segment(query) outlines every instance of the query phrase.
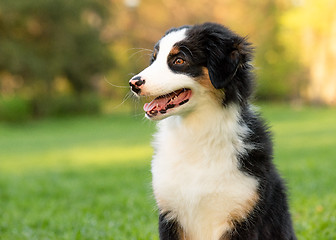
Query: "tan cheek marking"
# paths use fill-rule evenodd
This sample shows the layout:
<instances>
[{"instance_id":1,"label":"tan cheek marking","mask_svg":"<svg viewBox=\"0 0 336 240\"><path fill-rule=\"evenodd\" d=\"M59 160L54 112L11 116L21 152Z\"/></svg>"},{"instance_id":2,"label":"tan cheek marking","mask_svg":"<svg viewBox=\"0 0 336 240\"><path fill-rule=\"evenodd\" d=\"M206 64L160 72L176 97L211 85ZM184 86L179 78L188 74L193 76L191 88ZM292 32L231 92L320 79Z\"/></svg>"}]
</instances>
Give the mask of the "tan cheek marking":
<instances>
[{"instance_id":1,"label":"tan cheek marking","mask_svg":"<svg viewBox=\"0 0 336 240\"><path fill-rule=\"evenodd\" d=\"M203 69L203 75L199 77L196 79L203 87L207 88L212 96L217 100L219 100L220 103L225 96L224 92L223 90L219 90L215 88L212 84L209 75L208 70L205 66Z\"/></svg>"}]
</instances>

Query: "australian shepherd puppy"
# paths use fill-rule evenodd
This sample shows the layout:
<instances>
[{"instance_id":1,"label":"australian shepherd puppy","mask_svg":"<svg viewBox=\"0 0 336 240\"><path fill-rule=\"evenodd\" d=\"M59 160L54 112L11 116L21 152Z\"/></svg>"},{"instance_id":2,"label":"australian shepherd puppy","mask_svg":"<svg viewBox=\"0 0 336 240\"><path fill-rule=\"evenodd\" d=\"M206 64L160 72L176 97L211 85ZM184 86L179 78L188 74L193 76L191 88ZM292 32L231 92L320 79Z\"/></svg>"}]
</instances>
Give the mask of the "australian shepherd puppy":
<instances>
[{"instance_id":1,"label":"australian shepherd puppy","mask_svg":"<svg viewBox=\"0 0 336 240\"><path fill-rule=\"evenodd\" d=\"M160 120L154 142L155 152L152 162L153 190L160 214L159 219L159 229L160 239L217 240L255 240L296 239L293 229L284 184L272 162L272 146L271 137L267 127L249 103L254 83L252 71L252 47L246 40L223 26L211 22L200 25L186 26L169 30L155 46L149 66L129 81L132 90L136 95L146 97L149 102L144 105L145 116L152 120Z\"/></svg>"}]
</instances>

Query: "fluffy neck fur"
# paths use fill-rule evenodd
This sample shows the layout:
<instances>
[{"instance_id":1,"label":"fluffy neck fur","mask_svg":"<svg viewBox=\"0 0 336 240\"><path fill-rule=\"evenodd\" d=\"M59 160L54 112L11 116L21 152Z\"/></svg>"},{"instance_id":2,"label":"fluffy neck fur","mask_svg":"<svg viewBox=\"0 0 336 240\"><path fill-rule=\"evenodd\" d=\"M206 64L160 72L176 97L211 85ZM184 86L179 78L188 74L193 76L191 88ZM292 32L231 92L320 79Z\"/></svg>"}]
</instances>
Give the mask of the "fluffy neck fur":
<instances>
[{"instance_id":1,"label":"fluffy neck fur","mask_svg":"<svg viewBox=\"0 0 336 240\"><path fill-rule=\"evenodd\" d=\"M239 107L234 104L224 107L217 102L208 100L206 104L198 104L197 110L185 116L173 116L159 122L158 129L154 143L155 153L152 164L153 184L154 193L161 212L168 213L167 218L178 221L186 236L196 240L207 239L219 239L222 234L232 228L232 221L244 218L254 205L251 199L255 199L257 180L242 173L239 169L238 155L244 154L247 148L242 141L242 136L248 135L249 129L244 125L240 124L240 114Z\"/></svg>"}]
</instances>

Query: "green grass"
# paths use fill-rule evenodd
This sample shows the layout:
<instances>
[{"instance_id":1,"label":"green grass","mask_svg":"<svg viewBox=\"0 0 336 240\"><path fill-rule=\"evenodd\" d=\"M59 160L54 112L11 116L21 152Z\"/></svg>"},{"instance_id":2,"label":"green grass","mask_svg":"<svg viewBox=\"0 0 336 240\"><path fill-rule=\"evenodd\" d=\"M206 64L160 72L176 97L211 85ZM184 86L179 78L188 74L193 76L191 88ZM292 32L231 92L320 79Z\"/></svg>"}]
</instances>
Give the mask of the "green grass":
<instances>
[{"instance_id":1,"label":"green grass","mask_svg":"<svg viewBox=\"0 0 336 240\"><path fill-rule=\"evenodd\" d=\"M272 129L274 132L275 154L275 161L280 171L287 181L290 192L290 199L295 227L298 235L298 239L313 239L324 240L336 239L336 176L335 172L336 166L336 109L329 108L305 108L293 110L285 106L266 106L262 108L265 118L271 122Z\"/></svg>"},{"instance_id":2,"label":"green grass","mask_svg":"<svg viewBox=\"0 0 336 240\"><path fill-rule=\"evenodd\" d=\"M151 135L155 128L153 124L141 118L121 114L115 116L93 117L83 117L37 121L19 125L0 123L0 239L122 239L157 239L157 215L150 185L150 162L152 151L150 144ZM336 167L336 109L312 108L292 109L284 105L262 105L261 110L274 132L275 152L275 162L287 182L290 194L290 203L298 239L336 239L336 176L334 172Z\"/></svg>"}]
</instances>

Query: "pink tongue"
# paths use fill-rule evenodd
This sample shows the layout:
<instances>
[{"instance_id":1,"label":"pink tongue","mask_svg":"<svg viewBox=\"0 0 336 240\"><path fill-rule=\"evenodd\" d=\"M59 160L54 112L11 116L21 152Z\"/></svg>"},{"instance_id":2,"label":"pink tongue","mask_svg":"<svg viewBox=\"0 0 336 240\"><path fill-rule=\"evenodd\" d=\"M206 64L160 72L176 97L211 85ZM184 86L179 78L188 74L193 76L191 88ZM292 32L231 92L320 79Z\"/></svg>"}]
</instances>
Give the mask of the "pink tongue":
<instances>
[{"instance_id":1,"label":"pink tongue","mask_svg":"<svg viewBox=\"0 0 336 240\"><path fill-rule=\"evenodd\" d=\"M145 112L148 112L152 110L158 106L159 109L164 108L166 104L169 100L169 98L161 98L159 99L155 99L149 103L145 103L144 107L143 108Z\"/></svg>"},{"instance_id":2,"label":"pink tongue","mask_svg":"<svg viewBox=\"0 0 336 240\"><path fill-rule=\"evenodd\" d=\"M178 96L173 100L171 99L175 96L172 95L165 97L157 99L152 100L150 103L145 103L144 107L143 108L145 112L148 112L155 109L158 111L162 110L166 110L167 105L177 105L184 100L189 98L190 96L190 90L186 90L188 91L184 91L180 92Z\"/></svg>"}]
</instances>

